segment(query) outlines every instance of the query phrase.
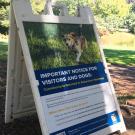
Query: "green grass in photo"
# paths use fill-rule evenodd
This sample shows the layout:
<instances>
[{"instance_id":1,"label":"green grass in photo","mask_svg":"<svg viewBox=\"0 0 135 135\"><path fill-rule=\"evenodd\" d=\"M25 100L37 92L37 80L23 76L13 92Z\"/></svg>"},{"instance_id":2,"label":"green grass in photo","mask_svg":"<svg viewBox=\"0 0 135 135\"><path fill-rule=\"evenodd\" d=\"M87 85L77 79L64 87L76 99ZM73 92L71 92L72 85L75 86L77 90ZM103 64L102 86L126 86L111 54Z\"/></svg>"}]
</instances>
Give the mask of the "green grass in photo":
<instances>
[{"instance_id":1,"label":"green grass in photo","mask_svg":"<svg viewBox=\"0 0 135 135\"><path fill-rule=\"evenodd\" d=\"M41 39L39 40L37 39L35 43L35 44L30 45L29 47L31 54L31 56L33 60L34 65L34 69L44 69L53 68L69 66L73 66L78 64L76 61L76 54L68 49L64 42L62 40L58 39L51 39L45 40ZM86 64L99 62L100 60L100 56L98 48L96 43L90 43L88 42L89 47L90 45L89 49L85 50L84 51L80 59L81 63ZM32 41L28 40L28 44L31 44L31 42ZM41 42L42 40L42 44Z\"/></svg>"},{"instance_id":2,"label":"green grass in photo","mask_svg":"<svg viewBox=\"0 0 135 135\"><path fill-rule=\"evenodd\" d=\"M27 38L29 48L33 64L35 70L53 68L63 67L70 66L74 66L80 64L85 64L96 63L101 61L101 58L99 49L94 32L92 25L83 25L81 26L77 24L55 24L35 23L30 23L26 22L28 23L24 23L24 26ZM63 40L63 35L66 34L71 33L69 32L74 32L78 35L82 34L87 40L87 49L85 48L80 58L80 63L76 63L76 57L77 57L76 53L71 50L68 48Z\"/></svg>"}]
</instances>

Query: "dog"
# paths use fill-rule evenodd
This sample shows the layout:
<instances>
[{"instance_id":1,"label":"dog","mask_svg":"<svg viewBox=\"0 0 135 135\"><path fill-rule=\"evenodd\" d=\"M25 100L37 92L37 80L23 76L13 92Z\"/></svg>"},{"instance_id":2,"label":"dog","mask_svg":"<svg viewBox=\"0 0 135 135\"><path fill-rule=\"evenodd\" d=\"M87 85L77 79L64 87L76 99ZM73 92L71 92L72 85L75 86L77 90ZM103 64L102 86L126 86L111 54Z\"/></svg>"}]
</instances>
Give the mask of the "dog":
<instances>
[{"instance_id":1,"label":"dog","mask_svg":"<svg viewBox=\"0 0 135 135\"><path fill-rule=\"evenodd\" d=\"M76 53L77 57L76 58L76 62L80 63L78 62L80 62L80 58L85 48L86 50L87 48L87 41L85 37L83 36L77 36L77 34L73 32L69 32L71 33L66 34L63 36L64 40L65 43L68 48L72 51Z\"/></svg>"}]
</instances>

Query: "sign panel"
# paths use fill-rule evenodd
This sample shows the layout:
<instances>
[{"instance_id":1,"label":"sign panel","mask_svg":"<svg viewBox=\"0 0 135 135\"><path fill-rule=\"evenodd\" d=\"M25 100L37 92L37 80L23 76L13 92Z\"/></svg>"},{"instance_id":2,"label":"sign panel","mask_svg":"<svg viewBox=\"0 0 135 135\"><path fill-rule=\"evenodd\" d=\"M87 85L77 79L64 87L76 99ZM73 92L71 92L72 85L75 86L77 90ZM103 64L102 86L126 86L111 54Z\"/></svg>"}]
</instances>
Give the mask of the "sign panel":
<instances>
[{"instance_id":1,"label":"sign panel","mask_svg":"<svg viewBox=\"0 0 135 135\"><path fill-rule=\"evenodd\" d=\"M36 78L39 83L38 87L40 95L40 101L42 104L47 125L50 135L86 135L94 133L97 134L97 132L101 130L115 125L120 125L121 119L117 111L115 101L113 97L111 88L105 69L102 58L93 27L93 24L69 24L55 23L33 22L24 21L23 24L31 57Z\"/></svg>"}]
</instances>

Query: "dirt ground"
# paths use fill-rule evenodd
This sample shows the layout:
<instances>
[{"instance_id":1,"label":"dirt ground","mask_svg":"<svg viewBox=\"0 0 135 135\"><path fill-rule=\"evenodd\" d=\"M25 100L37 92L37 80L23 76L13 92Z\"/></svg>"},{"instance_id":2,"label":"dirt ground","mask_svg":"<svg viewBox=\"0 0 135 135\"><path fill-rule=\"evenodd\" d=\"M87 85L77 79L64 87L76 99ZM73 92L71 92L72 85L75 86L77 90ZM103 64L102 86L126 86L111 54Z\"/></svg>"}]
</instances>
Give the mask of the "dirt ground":
<instances>
[{"instance_id":1,"label":"dirt ground","mask_svg":"<svg viewBox=\"0 0 135 135\"><path fill-rule=\"evenodd\" d=\"M37 116L36 115L31 117L23 118L16 120L13 123L9 124L4 124L4 115L5 97L6 78L6 62L0 62L0 135L41 135L41 132ZM116 65L109 65L109 68L114 85L117 95L122 96L126 96L130 95L132 96L135 92L135 67L124 66ZM128 129L126 133L122 134L123 135L135 135L135 115L134 110L128 110L122 107L121 108L122 114L123 114L127 129ZM131 115L129 111L133 111L132 115Z\"/></svg>"},{"instance_id":2,"label":"dirt ground","mask_svg":"<svg viewBox=\"0 0 135 135\"><path fill-rule=\"evenodd\" d=\"M108 65L111 76L117 96L122 97L127 97L127 99L125 98L124 100L126 101L124 101L125 103L128 98L130 98L128 99L132 98L133 95L135 95L135 67L119 65ZM122 105L121 104L121 109L124 119L127 129L127 132L122 134L123 135L135 135L135 110L131 109L128 108Z\"/></svg>"}]
</instances>

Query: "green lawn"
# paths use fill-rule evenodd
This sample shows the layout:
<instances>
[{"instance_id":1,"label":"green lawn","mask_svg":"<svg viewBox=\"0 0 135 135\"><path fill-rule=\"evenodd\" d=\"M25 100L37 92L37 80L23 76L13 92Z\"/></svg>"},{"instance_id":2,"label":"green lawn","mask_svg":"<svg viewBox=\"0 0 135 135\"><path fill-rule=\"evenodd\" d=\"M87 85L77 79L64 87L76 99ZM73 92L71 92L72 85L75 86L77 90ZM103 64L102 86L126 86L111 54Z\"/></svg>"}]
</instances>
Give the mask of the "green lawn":
<instances>
[{"instance_id":1,"label":"green lawn","mask_svg":"<svg viewBox=\"0 0 135 135\"><path fill-rule=\"evenodd\" d=\"M106 35L101 38L103 43L104 52L108 63L115 64L120 64L124 65L135 66L135 35L130 33L118 32L112 34Z\"/></svg>"},{"instance_id":2,"label":"green lawn","mask_svg":"<svg viewBox=\"0 0 135 135\"><path fill-rule=\"evenodd\" d=\"M0 41L0 61L6 61L7 60L7 56L8 44L6 41Z\"/></svg>"},{"instance_id":3,"label":"green lawn","mask_svg":"<svg viewBox=\"0 0 135 135\"><path fill-rule=\"evenodd\" d=\"M122 50L135 50L135 35L130 33L122 32L115 32L115 33L107 35L102 36L101 38L103 45L104 48L107 49Z\"/></svg>"},{"instance_id":4,"label":"green lawn","mask_svg":"<svg viewBox=\"0 0 135 135\"><path fill-rule=\"evenodd\" d=\"M108 63L115 64L119 64L122 65L120 64L124 65L135 66L135 51L133 50L120 50L108 49L104 49L105 56Z\"/></svg>"},{"instance_id":5,"label":"green lawn","mask_svg":"<svg viewBox=\"0 0 135 135\"><path fill-rule=\"evenodd\" d=\"M124 65L135 66L135 45L134 47L135 41L135 40L131 39L134 41L134 44L131 41L130 39L130 43L129 45L127 42L125 46L125 44L111 45L107 45L103 47L104 49L105 56L108 63L115 64L122 64ZM7 40L0 40L0 61L6 61L7 57L7 52L8 48L7 44L8 44ZM111 43L113 43L113 40L111 40ZM116 38L114 41L116 42ZM131 44L132 43L132 46Z\"/></svg>"}]
</instances>

